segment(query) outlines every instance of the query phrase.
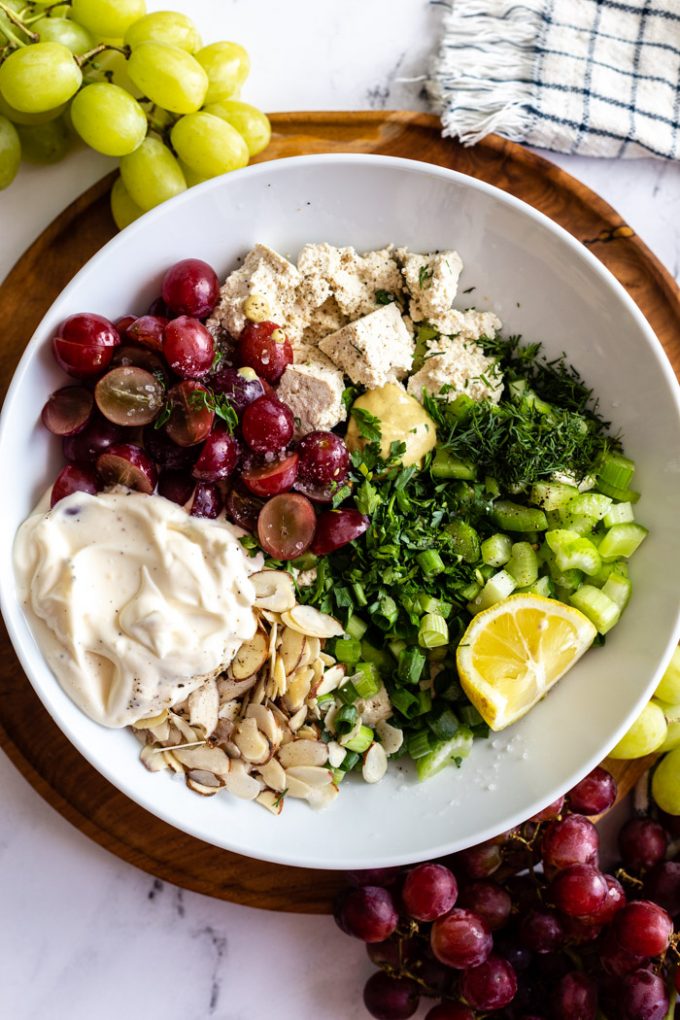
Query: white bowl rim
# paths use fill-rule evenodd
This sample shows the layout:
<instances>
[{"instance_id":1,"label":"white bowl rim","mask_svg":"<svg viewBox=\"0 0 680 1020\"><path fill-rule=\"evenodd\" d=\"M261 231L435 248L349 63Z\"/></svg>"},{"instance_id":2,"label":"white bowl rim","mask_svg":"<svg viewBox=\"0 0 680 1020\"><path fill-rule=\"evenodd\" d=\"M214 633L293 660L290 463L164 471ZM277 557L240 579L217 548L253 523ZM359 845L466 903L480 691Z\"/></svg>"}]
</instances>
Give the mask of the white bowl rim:
<instances>
[{"instance_id":1,"label":"white bowl rim","mask_svg":"<svg viewBox=\"0 0 680 1020\"><path fill-rule=\"evenodd\" d=\"M180 204L193 201L192 196L229 186L229 181L248 176L263 176L298 165L312 167L326 164L391 168L455 181L486 194L520 212L562 239L578 258L582 259L602 282L623 304L643 333L673 396L680 432L680 385L661 343L637 305L613 273L584 245L564 228L534 207L497 187L458 171L421 161L400 157L363 153L326 153L288 157L255 164L197 185L153 209L116 235L88 260L57 297L38 324L14 372L2 405L3 412L9 407L39 343L43 322L56 302L67 298L80 279L126 239L152 227L156 220L171 213ZM104 764L94 761L85 742L61 719L53 715L42 692L32 679L31 658L18 634L17 623L22 611L12 598L8 579L0 574L0 607L13 647L28 680L53 720L90 765L114 786L136 803L173 827L205 842L206 836L157 806L152 797L144 796ZM672 634L658 660L659 664L640 694L634 709L619 726L600 753L592 756L565 782L518 813L503 819L502 824L488 827L477 834L479 843L492 838L502 829L511 828L544 808L566 792L599 763L624 734L655 688L680 637L680 605ZM320 857L309 858L277 852L275 847L269 852L266 847L256 855L259 860L288 866L335 870ZM431 848L415 857L402 851L376 860L374 867L400 866L450 854L454 840ZM342 862L345 869L366 868L365 857L356 857ZM7 413L0 414L0 451L5 443ZM244 855L244 851L226 840L211 845Z\"/></svg>"}]
</instances>

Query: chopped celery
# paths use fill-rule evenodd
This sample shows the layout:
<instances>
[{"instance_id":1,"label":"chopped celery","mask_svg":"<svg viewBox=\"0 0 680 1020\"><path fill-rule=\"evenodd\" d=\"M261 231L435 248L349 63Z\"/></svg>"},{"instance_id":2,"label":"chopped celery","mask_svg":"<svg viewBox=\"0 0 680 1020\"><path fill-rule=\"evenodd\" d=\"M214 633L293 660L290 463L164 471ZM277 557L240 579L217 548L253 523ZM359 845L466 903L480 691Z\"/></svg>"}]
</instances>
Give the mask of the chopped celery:
<instances>
[{"instance_id":1,"label":"chopped celery","mask_svg":"<svg viewBox=\"0 0 680 1020\"><path fill-rule=\"evenodd\" d=\"M510 537L504 534L496 533L491 536L481 544L481 554L483 562L493 567L499 567L504 565L510 558L512 554L512 541Z\"/></svg>"},{"instance_id":2,"label":"chopped celery","mask_svg":"<svg viewBox=\"0 0 680 1020\"><path fill-rule=\"evenodd\" d=\"M599 589L589 584L583 584L580 589L569 596L569 603L587 616L595 626L600 634L606 634L619 620L621 613L620 607Z\"/></svg>"},{"instance_id":3,"label":"chopped celery","mask_svg":"<svg viewBox=\"0 0 680 1020\"><path fill-rule=\"evenodd\" d=\"M599 551L603 560L608 561L620 558L630 558L648 534L647 528L635 523L626 524L618 524L609 529L600 544Z\"/></svg>"},{"instance_id":4,"label":"chopped celery","mask_svg":"<svg viewBox=\"0 0 680 1020\"><path fill-rule=\"evenodd\" d=\"M465 563L476 563L480 557L480 545L478 536L476 531L472 526L462 519L455 519L445 526L445 530L451 537L454 550L459 554Z\"/></svg>"},{"instance_id":5,"label":"chopped celery","mask_svg":"<svg viewBox=\"0 0 680 1020\"><path fill-rule=\"evenodd\" d=\"M554 553L557 567L563 573L570 570L579 570L589 575L596 574L601 566L601 557L595 545L587 539L570 530L558 529L546 532L546 542Z\"/></svg>"},{"instance_id":6,"label":"chopped celery","mask_svg":"<svg viewBox=\"0 0 680 1020\"><path fill-rule=\"evenodd\" d=\"M484 483L485 492L492 498L497 498L500 494L500 488L496 479L491 476L486 476Z\"/></svg>"},{"instance_id":7,"label":"chopped celery","mask_svg":"<svg viewBox=\"0 0 680 1020\"><path fill-rule=\"evenodd\" d=\"M361 645L362 657L364 661L375 664L381 672L391 672L394 668L394 659L386 650L377 648L367 641L362 639Z\"/></svg>"},{"instance_id":8,"label":"chopped celery","mask_svg":"<svg viewBox=\"0 0 680 1020\"><path fill-rule=\"evenodd\" d=\"M584 574L579 569L572 569L565 571L561 571L557 565L555 555L546 542L541 548L540 553L540 557L547 566L551 578L555 585L559 589L564 589L569 592L575 591L583 582Z\"/></svg>"},{"instance_id":9,"label":"chopped celery","mask_svg":"<svg viewBox=\"0 0 680 1020\"><path fill-rule=\"evenodd\" d=\"M506 571L513 577L517 585L524 587L532 584L538 579L538 558L532 546L527 542L519 542L512 545L512 555L505 567Z\"/></svg>"},{"instance_id":10,"label":"chopped celery","mask_svg":"<svg viewBox=\"0 0 680 1020\"><path fill-rule=\"evenodd\" d=\"M543 511L539 509L529 508L507 501L499 501L494 504L491 516L493 521L498 527L511 532L542 531L547 530L547 520Z\"/></svg>"},{"instance_id":11,"label":"chopped celery","mask_svg":"<svg viewBox=\"0 0 680 1020\"><path fill-rule=\"evenodd\" d=\"M358 639L360 641L364 636L368 628L368 626L365 621L356 615L352 615L349 620L345 629L347 634L349 637Z\"/></svg>"},{"instance_id":12,"label":"chopped celery","mask_svg":"<svg viewBox=\"0 0 680 1020\"><path fill-rule=\"evenodd\" d=\"M465 727L461 727L453 738L449 740L438 742L428 754L417 760L416 765L418 777L421 781L430 778L447 765L455 762L468 756L472 746L473 738L471 731Z\"/></svg>"},{"instance_id":13,"label":"chopped celery","mask_svg":"<svg viewBox=\"0 0 680 1020\"><path fill-rule=\"evenodd\" d=\"M615 560L608 563L603 563L600 569L597 573L589 578L589 583L601 588L612 574L616 574L622 577L628 577L628 566L626 560Z\"/></svg>"},{"instance_id":14,"label":"chopped celery","mask_svg":"<svg viewBox=\"0 0 680 1020\"><path fill-rule=\"evenodd\" d=\"M596 522L589 516L573 513L567 508L564 510L560 510L547 512L548 523L551 529L560 528L566 529L572 531L581 536L590 535Z\"/></svg>"},{"instance_id":15,"label":"chopped celery","mask_svg":"<svg viewBox=\"0 0 680 1020\"><path fill-rule=\"evenodd\" d=\"M482 584L495 574L497 567L484 563L474 572Z\"/></svg>"},{"instance_id":16,"label":"chopped celery","mask_svg":"<svg viewBox=\"0 0 680 1020\"><path fill-rule=\"evenodd\" d=\"M635 462L620 453L610 451L603 459L599 467L597 474L598 479L609 485L619 488L625 488L629 486L635 471Z\"/></svg>"},{"instance_id":17,"label":"chopped celery","mask_svg":"<svg viewBox=\"0 0 680 1020\"><path fill-rule=\"evenodd\" d=\"M635 519L632 503L628 502L623 502L611 505L603 519L603 523L605 527L610 528L618 524L632 523Z\"/></svg>"},{"instance_id":18,"label":"chopped celery","mask_svg":"<svg viewBox=\"0 0 680 1020\"><path fill-rule=\"evenodd\" d=\"M598 477L596 484L597 490L607 496L619 502L624 502L637 503L640 497L640 493L625 487L618 487Z\"/></svg>"},{"instance_id":19,"label":"chopped celery","mask_svg":"<svg viewBox=\"0 0 680 1020\"><path fill-rule=\"evenodd\" d=\"M568 512L579 516L581 515L592 518L595 522L604 518L612 504L611 498L597 493L589 492L577 494L568 506Z\"/></svg>"},{"instance_id":20,"label":"chopped celery","mask_svg":"<svg viewBox=\"0 0 680 1020\"><path fill-rule=\"evenodd\" d=\"M553 597L555 591L553 583L547 574L538 578L534 583L522 588L518 589L519 592L534 594L546 597Z\"/></svg>"},{"instance_id":21,"label":"chopped celery","mask_svg":"<svg viewBox=\"0 0 680 1020\"><path fill-rule=\"evenodd\" d=\"M442 447L437 447L430 469L432 476L436 478L447 479L453 479L474 480L476 477L476 469L474 464L459 459L455 457Z\"/></svg>"},{"instance_id":22,"label":"chopped celery","mask_svg":"<svg viewBox=\"0 0 680 1020\"><path fill-rule=\"evenodd\" d=\"M362 724L357 733L352 739L345 742L344 747L348 750L360 754L366 751L372 745L374 738L374 733L372 729Z\"/></svg>"},{"instance_id":23,"label":"chopped celery","mask_svg":"<svg viewBox=\"0 0 680 1020\"><path fill-rule=\"evenodd\" d=\"M601 590L603 594L609 598L618 606L621 611L625 608L630 598L632 591L632 585L628 578L616 573L612 573L606 581Z\"/></svg>"},{"instance_id":24,"label":"chopped celery","mask_svg":"<svg viewBox=\"0 0 680 1020\"><path fill-rule=\"evenodd\" d=\"M516 587L516 580L505 570L501 570L488 580L479 594L468 603L467 608L473 615L486 609L509 596Z\"/></svg>"},{"instance_id":25,"label":"chopped celery","mask_svg":"<svg viewBox=\"0 0 680 1020\"><path fill-rule=\"evenodd\" d=\"M459 394L449 405L447 411L448 415L458 420L462 420L466 418L471 410L475 405L475 401L465 394Z\"/></svg>"},{"instance_id":26,"label":"chopped celery","mask_svg":"<svg viewBox=\"0 0 680 1020\"><path fill-rule=\"evenodd\" d=\"M541 482L533 483L530 493L529 501L545 510L555 510L566 506L574 498L578 495L578 489L574 486L558 482Z\"/></svg>"}]
</instances>

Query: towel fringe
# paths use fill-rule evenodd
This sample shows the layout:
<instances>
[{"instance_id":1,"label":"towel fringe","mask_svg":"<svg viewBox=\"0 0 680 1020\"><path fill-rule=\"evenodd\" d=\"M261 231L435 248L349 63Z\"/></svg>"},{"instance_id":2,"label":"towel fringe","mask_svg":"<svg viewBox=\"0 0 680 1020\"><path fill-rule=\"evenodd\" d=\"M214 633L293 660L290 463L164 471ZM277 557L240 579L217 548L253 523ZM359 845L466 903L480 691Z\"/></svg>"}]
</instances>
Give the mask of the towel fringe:
<instances>
[{"instance_id":1,"label":"towel fringe","mask_svg":"<svg viewBox=\"0 0 680 1020\"><path fill-rule=\"evenodd\" d=\"M459 138L466 145L474 144L494 131L514 140L526 139L533 115L531 108L534 96L533 77L546 0L448 0L449 10L444 19L444 36L426 87L441 116L445 135Z\"/></svg>"}]
</instances>

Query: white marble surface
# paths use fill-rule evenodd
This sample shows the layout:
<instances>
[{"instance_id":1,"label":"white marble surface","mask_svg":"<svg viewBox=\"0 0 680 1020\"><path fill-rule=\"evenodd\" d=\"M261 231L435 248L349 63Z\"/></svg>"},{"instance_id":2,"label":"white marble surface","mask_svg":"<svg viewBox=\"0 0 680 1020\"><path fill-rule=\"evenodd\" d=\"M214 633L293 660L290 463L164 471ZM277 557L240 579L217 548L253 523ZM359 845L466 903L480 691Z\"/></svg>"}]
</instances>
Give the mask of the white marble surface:
<instances>
[{"instance_id":1,"label":"white marble surface","mask_svg":"<svg viewBox=\"0 0 680 1020\"><path fill-rule=\"evenodd\" d=\"M0 1016L20 1020L115 1020L130 1015L166 1020L299 1020L361 1020L365 1015L359 991L370 970L361 946L340 934L329 919L264 913L219 902L165 885L126 865L86 839L47 806L0 753ZM436 42L439 13L422 0L200 0L166 3L153 1L150 9L174 7L192 12L207 39L234 38L249 47L254 69L243 96L269 110L383 108L426 109L421 90L420 78ZM613 204L678 278L680 271L680 167L653 161L606 162L558 156L557 161ZM11 189L0 194L0 279L22 251L63 206L106 172L110 162L91 153L79 152L50 170L24 169Z\"/></svg>"}]
</instances>

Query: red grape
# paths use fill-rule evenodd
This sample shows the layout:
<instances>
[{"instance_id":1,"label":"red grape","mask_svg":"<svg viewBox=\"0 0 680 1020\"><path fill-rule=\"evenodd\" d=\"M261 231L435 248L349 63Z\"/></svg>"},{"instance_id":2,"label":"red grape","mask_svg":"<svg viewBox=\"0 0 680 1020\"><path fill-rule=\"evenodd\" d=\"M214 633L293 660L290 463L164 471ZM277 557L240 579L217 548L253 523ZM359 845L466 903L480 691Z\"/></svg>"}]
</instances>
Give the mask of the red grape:
<instances>
[{"instance_id":1,"label":"red grape","mask_svg":"<svg viewBox=\"0 0 680 1020\"><path fill-rule=\"evenodd\" d=\"M148 315L168 319L170 316L169 310L166 304L160 296L151 301L146 313Z\"/></svg>"},{"instance_id":2,"label":"red grape","mask_svg":"<svg viewBox=\"0 0 680 1020\"><path fill-rule=\"evenodd\" d=\"M152 374L160 381L167 385L169 378L169 373L166 363L160 356L150 349L130 344L126 344L115 349L111 360L110 367L136 367L141 368Z\"/></svg>"},{"instance_id":3,"label":"red grape","mask_svg":"<svg viewBox=\"0 0 680 1020\"><path fill-rule=\"evenodd\" d=\"M253 323L248 321L241 333L236 353L237 366L251 368L263 379L272 384L277 383L288 365L293 363L293 350L288 339L279 340L273 339L272 334L281 328L272 322Z\"/></svg>"},{"instance_id":4,"label":"red grape","mask_svg":"<svg viewBox=\"0 0 680 1020\"><path fill-rule=\"evenodd\" d=\"M596 913L604 904L607 896L608 888L603 874L595 867L585 864L576 864L560 870L550 884L550 892L552 900L561 911L571 917L578 918Z\"/></svg>"},{"instance_id":5,"label":"red grape","mask_svg":"<svg viewBox=\"0 0 680 1020\"><path fill-rule=\"evenodd\" d=\"M136 319L134 323L127 327L126 334L129 339L138 344L153 351L161 352L163 348L164 331L169 319L162 316L147 314Z\"/></svg>"},{"instance_id":6,"label":"red grape","mask_svg":"<svg viewBox=\"0 0 680 1020\"><path fill-rule=\"evenodd\" d=\"M218 517L222 510L224 502L220 491L217 485L213 483L201 481L197 483L190 512L191 516L202 518L214 519Z\"/></svg>"},{"instance_id":7,"label":"red grape","mask_svg":"<svg viewBox=\"0 0 680 1020\"><path fill-rule=\"evenodd\" d=\"M257 399L265 394L265 389L262 382L251 368L237 369L231 366L219 366L212 375L210 381L214 391L225 395L239 415L243 413L246 407Z\"/></svg>"},{"instance_id":8,"label":"red grape","mask_svg":"<svg viewBox=\"0 0 680 1020\"><path fill-rule=\"evenodd\" d=\"M238 462L240 454L240 448L237 439L222 425L218 424L207 438L195 463L193 470L193 477L200 480L212 482L228 478L233 472Z\"/></svg>"},{"instance_id":9,"label":"red grape","mask_svg":"<svg viewBox=\"0 0 680 1020\"><path fill-rule=\"evenodd\" d=\"M342 482L348 474L350 459L349 452L343 440L332 432L322 431L313 431L304 436L299 442L297 448L300 459L300 477L303 482L319 487Z\"/></svg>"},{"instance_id":10,"label":"red grape","mask_svg":"<svg viewBox=\"0 0 680 1020\"><path fill-rule=\"evenodd\" d=\"M597 815L607 810L614 804L617 794L617 785L613 776L605 769L599 766L593 770L569 792L568 799L571 810L586 815Z\"/></svg>"},{"instance_id":11,"label":"red grape","mask_svg":"<svg viewBox=\"0 0 680 1020\"><path fill-rule=\"evenodd\" d=\"M212 335L198 319L187 316L181 316L170 321L164 329L163 353L172 371L182 378L193 379L205 376L211 369L214 358L214 341Z\"/></svg>"},{"instance_id":12,"label":"red grape","mask_svg":"<svg viewBox=\"0 0 680 1020\"><path fill-rule=\"evenodd\" d=\"M218 300L220 287L218 277L210 265L200 259L188 258L175 263L165 274L162 284L162 299L168 308L176 315L188 315L200 318L208 316L213 310Z\"/></svg>"},{"instance_id":13,"label":"red grape","mask_svg":"<svg viewBox=\"0 0 680 1020\"><path fill-rule=\"evenodd\" d=\"M459 900L459 905L472 911L485 920L491 931L495 931L503 927L509 919L512 907L511 897L503 887L495 882L488 880L478 880L463 888Z\"/></svg>"},{"instance_id":14,"label":"red grape","mask_svg":"<svg viewBox=\"0 0 680 1020\"><path fill-rule=\"evenodd\" d=\"M464 1004L449 1001L445 1001L433 1006L426 1015L425 1020L475 1020L474 1014L470 1008Z\"/></svg>"},{"instance_id":15,"label":"red grape","mask_svg":"<svg viewBox=\"0 0 680 1020\"><path fill-rule=\"evenodd\" d=\"M81 466L93 466L100 454L106 450L112 445L125 441L125 430L115 425L104 418L97 412L84 430L73 436L64 437L62 445L65 458L69 461L74 462Z\"/></svg>"},{"instance_id":16,"label":"red grape","mask_svg":"<svg viewBox=\"0 0 680 1020\"><path fill-rule=\"evenodd\" d=\"M546 875L550 878L557 870L579 863L597 865L599 852L599 835L593 823L582 815L572 814L558 821L550 822L543 836L541 851Z\"/></svg>"},{"instance_id":17,"label":"red grape","mask_svg":"<svg viewBox=\"0 0 680 1020\"><path fill-rule=\"evenodd\" d=\"M627 975L623 980L619 996L619 1020L665 1020L669 1007L669 997L663 978L645 969L639 969Z\"/></svg>"},{"instance_id":18,"label":"red grape","mask_svg":"<svg viewBox=\"0 0 680 1020\"><path fill-rule=\"evenodd\" d=\"M535 909L529 911L521 917L519 928L519 938L522 945L536 953L540 954L553 952L561 946L564 940L564 931L562 923L554 911L546 909Z\"/></svg>"},{"instance_id":19,"label":"red grape","mask_svg":"<svg viewBox=\"0 0 680 1020\"><path fill-rule=\"evenodd\" d=\"M603 930L603 925L592 921L588 918L576 918L565 915L562 919L563 928L565 933L566 942L572 945L581 945L596 940Z\"/></svg>"},{"instance_id":20,"label":"red grape","mask_svg":"<svg viewBox=\"0 0 680 1020\"><path fill-rule=\"evenodd\" d=\"M100 411L107 419L117 425L136 427L149 424L155 419L163 406L164 388L154 375L142 368L127 366L121 366L110 370L100 378L95 387L95 400Z\"/></svg>"},{"instance_id":21,"label":"red grape","mask_svg":"<svg viewBox=\"0 0 680 1020\"><path fill-rule=\"evenodd\" d=\"M393 971L399 971L405 958L404 948L405 942L397 936L392 936L381 942L366 944L367 954L369 958L375 965L385 969L389 968ZM342 929L347 934L352 934L343 927Z\"/></svg>"},{"instance_id":22,"label":"red grape","mask_svg":"<svg viewBox=\"0 0 680 1020\"><path fill-rule=\"evenodd\" d=\"M361 536L370 527L370 519L357 510L351 509L326 510L318 516L316 533L312 547L312 552L316 555L321 556L329 554Z\"/></svg>"},{"instance_id":23,"label":"red grape","mask_svg":"<svg viewBox=\"0 0 680 1020\"><path fill-rule=\"evenodd\" d=\"M315 503L331 503L336 495L338 487L336 483L330 483L326 485L317 485L301 480L298 475L294 488Z\"/></svg>"},{"instance_id":24,"label":"red grape","mask_svg":"<svg viewBox=\"0 0 680 1020\"><path fill-rule=\"evenodd\" d=\"M256 532L259 514L263 506L263 501L257 498L236 484L230 490L226 498L225 504L227 519L247 531L252 533Z\"/></svg>"},{"instance_id":25,"label":"red grape","mask_svg":"<svg viewBox=\"0 0 680 1020\"><path fill-rule=\"evenodd\" d=\"M505 937L501 936L494 939L494 949L507 960L512 965L515 972L524 972L531 966L533 959L533 954L525 947L514 941L515 935L512 933L504 933Z\"/></svg>"},{"instance_id":26,"label":"red grape","mask_svg":"<svg viewBox=\"0 0 680 1020\"><path fill-rule=\"evenodd\" d=\"M417 951L405 957L409 967L413 966L417 971L419 980L425 983L429 991L437 995L443 995L449 993L456 979L454 972L449 968L429 955L423 955L422 943L418 944L416 939L413 939L417 946ZM413 956L413 962L410 961Z\"/></svg>"},{"instance_id":27,"label":"red grape","mask_svg":"<svg viewBox=\"0 0 680 1020\"><path fill-rule=\"evenodd\" d=\"M130 314L119 316L114 322L114 326L122 338L126 335L127 330L136 320L137 316Z\"/></svg>"},{"instance_id":28,"label":"red grape","mask_svg":"<svg viewBox=\"0 0 680 1020\"><path fill-rule=\"evenodd\" d=\"M662 861L649 870L644 878L644 892L646 897L661 906L670 916L675 917L680 914L680 861Z\"/></svg>"},{"instance_id":29,"label":"red grape","mask_svg":"<svg viewBox=\"0 0 680 1020\"><path fill-rule=\"evenodd\" d=\"M395 932L398 922L398 915L394 899L389 891L380 886L363 886L345 891L339 896L336 909L344 931L349 934L367 943L382 942Z\"/></svg>"},{"instance_id":30,"label":"red grape","mask_svg":"<svg viewBox=\"0 0 680 1020\"><path fill-rule=\"evenodd\" d=\"M369 978L364 989L364 1003L369 1013L378 1020L408 1020L417 1010L419 1003L419 988L412 980L404 978L394 978L379 970Z\"/></svg>"},{"instance_id":31,"label":"red grape","mask_svg":"<svg viewBox=\"0 0 680 1020\"><path fill-rule=\"evenodd\" d=\"M614 920L614 929L619 946L631 955L648 956L657 956L664 952L668 947L673 930L673 923L666 911L652 901L638 900L627 904L617 914Z\"/></svg>"},{"instance_id":32,"label":"red grape","mask_svg":"<svg viewBox=\"0 0 680 1020\"><path fill-rule=\"evenodd\" d=\"M241 479L244 485L253 493L258 496L265 497L277 495L291 489L296 479L298 467L298 453L292 453L279 460L255 466L244 466L241 472Z\"/></svg>"},{"instance_id":33,"label":"red grape","mask_svg":"<svg viewBox=\"0 0 680 1020\"><path fill-rule=\"evenodd\" d=\"M272 557L285 561L295 559L310 547L314 535L316 520L312 504L302 495L286 493L275 496L264 505L258 517L257 532L260 545Z\"/></svg>"},{"instance_id":34,"label":"red grape","mask_svg":"<svg viewBox=\"0 0 680 1020\"><path fill-rule=\"evenodd\" d=\"M470 1005L479 1010L492 1010L504 1008L513 1000L517 991L517 979L513 967L501 956L491 954L482 964L464 971L460 985L460 993Z\"/></svg>"},{"instance_id":35,"label":"red grape","mask_svg":"<svg viewBox=\"0 0 680 1020\"><path fill-rule=\"evenodd\" d=\"M166 431L171 440L179 446L187 447L195 445L206 439L211 431L216 413L207 405L210 398L209 391L197 381L185 380L172 388L168 394L168 403L171 409L171 413L166 425Z\"/></svg>"},{"instance_id":36,"label":"red grape","mask_svg":"<svg viewBox=\"0 0 680 1020\"><path fill-rule=\"evenodd\" d=\"M595 1020L597 1013L597 987L594 981L587 975L581 971L570 971L560 979L553 993L553 1008L552 1015L555 1020Z\"/></svg>"},{"instance_id":37,"label":"red grape","mask_svg":"<svg viewBox=\"0 0 680 1020\"><path fill-rule=\"evenodd\" d=\"M563 812L565 801L565 797L561 797L552 802L539 812L533 816L530 820L535 822L548 821L559 817Z\"/></svg>"},{"instance_id":38,"label":"red grape","mask_svg":"<svg viewBox=\"0 0 680 1020\"><path fill-rule=\"evenodd\" d=\"M199 446L181 447L171 440L164 430L149 425L144 431L144 447L161 470L190 470L195 462L199 453Z\"/></svg>"},{"instance_id":39,"label":"red grape","mask_svg":"<svg viewBox=\"0 0 680 1020\"><path fill-rule=\"evenodd\" d=\"M97 478L92 470L69 464L62 469L56 479L52 488L50 506L54 507L57 502L75 492L84 492L94 495L98 490Z\"/></svg>"},{"instance_id":40,"label":"red grape","mask_svg":"<svg viewBox=\"0 0 680 1020\"><path fill-rule=\"evenodd\" d=\"M287 446L292 438L294 430L294 416L288 407L276 399L264 396L247 405L241 420L243 436L248 446L257 453L277 452Z\"/></svg>"},{"instance_id":41,"label":"red grape","mask_svg":"<svg viewBox=\"0 0 680 1020\"><path fill-rule=\"evenodd\" d=\"M605 933L598 955L600 964L604 972L615 977L620 977L638 968L644 963L645 957L627 952L619 944L614 930L610 927Z\"/></svg>"},{"instance_id":42,"label":"red grape","mask_svg":"<svg viewBox=\"0 0 680 1020\"><path fill-rule=\"evenodd\" d=\"M486 922L470 911L455 907L448 915L435 921L430 932L431 947L435 957L443 963L456 969L465 969L479 965L487 959L492 949L492 936Z\"/></svg>"},{"instance_id":43,"label":"red grape","mask_svg":"<svg viewBox=\"0 0 680 1020\"><path fill-rule=\"evenodd\" d=\"M455 904L458 893L458 887L454 874L441 864L427 863L414 867L407 876L402 891L402 900L407 912L412 918L422 921L432 921L446 914Z\"/></svg>"},{"instance_id":44,"label":"red grape","mask_svg":"<svg viewBox=\"0 0 680 1020\"><path fill-rule=\"evenodd\" d=\"M620 830L618 837L618 844L622 859L626 868L634 872L640 872L648 869L664 859L669 841L669 836L663 827L651 818L643 817L629 819Z\"/></svg>"},{"instance_id":45,"label":"red grape","mask_svg":"<svg viewBox=\"0 0 680 1020\"><path fill-rule=\"evenodd\" d=\"M121 338L113 323L101 316L89 313L79 313L68 318L62 323L53 339L53 352L58 363L67 374L80 378L86 378L97 374L108 366L111 360L114 347L120 344Z\"/></svg>"},{"instance_id":46,"label":"red grape","mask_svg":"<svg viewBox=\"0 0 680 1020\"><path fill-rule=\"evenodd\" d=\"M156 486L157 474L155 464L141 447L127 443L114 444L100 455L96 464L97 472L106 486L121 485L146 494L152 493Z\"/></svg>"},{"instance_id":47,"label":"red grape","mask_svg":"<svg viewBox=\"0 0 680 1020\"><path fill-rule=\"evenodd\" d=\"M468 879L480 879L489 877L497 871L503 862L502 844L495 842L487 842L468 848L453 855L450 859L455 869Z\"/></svg>"},{"instance_id":48,"label":"red grape","mask_svg":"<svg viewBox=\"0 0 680 1020\"><path fill-rule=\"evenodd\" d=\"M621 885L616 878L610 875L604 875L607 886L607 894L603 903L598 910L592 914L581 918L585 923L599 926L609 924L616 914L626 904L626 895Z\"/></svg>"},{"instance_id":49,"label":"red grape","mask_svg":"<svg viewBox=\"0 0 680 1020\"><path fill-rule=\"evenodd\" d=\"M80 386L67 386L52 393L42 410L41 418L44 425L52 433L59 436L72 436L82 431L90 421L94 405L93 397L90 391Z\"/></svg>"},{"instance_id":50,"label":"red grape","mask_svg":"<svg viewBox=\"0 0 680 1020\"><path fill-rule=\"evenodd\" d=\"M184 471L169 470L161 472L158 483L158 493L165 498L180 505L186 505L194 492L195 485L195 481L190 474Z\"/></svg>"}]
</instances>

